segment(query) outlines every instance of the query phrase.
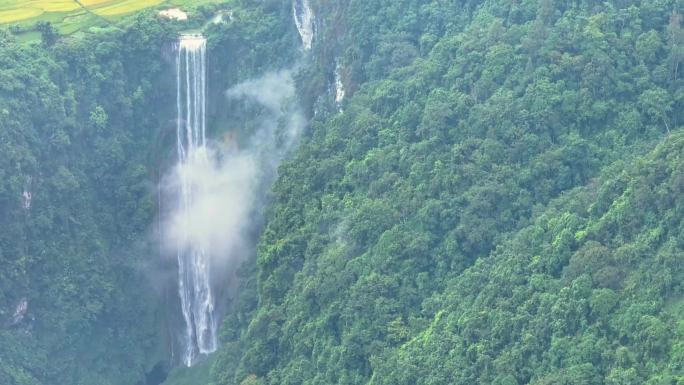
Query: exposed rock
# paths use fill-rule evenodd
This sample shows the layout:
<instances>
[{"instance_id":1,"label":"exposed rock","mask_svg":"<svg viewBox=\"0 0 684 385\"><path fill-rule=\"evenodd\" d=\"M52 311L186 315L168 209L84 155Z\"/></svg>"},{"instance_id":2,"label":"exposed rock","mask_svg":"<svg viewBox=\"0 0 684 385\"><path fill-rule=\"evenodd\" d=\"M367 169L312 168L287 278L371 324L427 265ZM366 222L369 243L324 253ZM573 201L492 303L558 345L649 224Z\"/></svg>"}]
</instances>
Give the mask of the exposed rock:
<instances>
[{"instance_id":1,"label":"exposed rock","mask_svg":"<svg viewBox=\"0 0 684 385\"><path fill-rule=\"evenodd\" d=\"M169 9L163 10L159 12L159 15L166 18L180 21L184 21L188 19L188 14L180 9L181 8L173 8Z\"/></svg>"}]
</instances>

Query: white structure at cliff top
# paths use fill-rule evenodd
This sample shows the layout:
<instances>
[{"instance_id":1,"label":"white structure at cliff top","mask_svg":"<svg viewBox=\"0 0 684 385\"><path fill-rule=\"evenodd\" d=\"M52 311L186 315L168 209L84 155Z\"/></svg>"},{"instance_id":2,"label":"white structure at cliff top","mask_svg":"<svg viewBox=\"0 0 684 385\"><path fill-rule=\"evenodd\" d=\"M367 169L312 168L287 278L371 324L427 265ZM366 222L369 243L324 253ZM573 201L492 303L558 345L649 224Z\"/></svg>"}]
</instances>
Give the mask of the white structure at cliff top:
<instances>
[{"instance_id":1,"label":"white structure at cliff top","mask_svg":"<svg viewBox=\"0 0 684 385\"><path fill-rule=\"evenodd\" d=\"M181 8L173 8L171 9L163 10L159 12L159 15L166 18L180 21L184 21L188 19L188 14L180 9Z\"/></svg>"}]
</instances>

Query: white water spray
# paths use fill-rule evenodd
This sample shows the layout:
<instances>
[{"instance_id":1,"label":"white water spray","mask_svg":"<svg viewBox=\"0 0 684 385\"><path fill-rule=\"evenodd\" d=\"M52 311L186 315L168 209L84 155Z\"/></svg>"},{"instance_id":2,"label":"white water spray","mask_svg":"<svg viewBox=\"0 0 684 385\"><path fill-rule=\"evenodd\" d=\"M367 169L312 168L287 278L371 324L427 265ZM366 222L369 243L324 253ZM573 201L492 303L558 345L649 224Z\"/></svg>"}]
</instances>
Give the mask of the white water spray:
<instances>
[{"instance_id":1,"label":"white water spray","mask_svg":"<svg viewBox=\"0 0 684 385\"><path fill-rule=\"evenodd\" d=\"M210 278L211 266L209 239L197 236L193 220L196 196L202 195L206 187L206 182L197 171L211 168L206 143L206 39L198 35L185 35L180 38L176 60L177 102L177 113L178 197L177 217L173 219L177 230L178 286L181 307L185 325L182 358L184 364L190 366L195 362L199 354L207 354L217 350L217 321L214 311L215 305Z\"/></svg>"},{"instance_id":2,"label":"white water spray","mask_svg":"<svg viewBox=\"0 0 684 385\"><path fill-rule=\"evenodd\" d=\"M31 209L32 201L32 193L31 191L32 177L27 175L25 185L22 195L22 207L26 210L27 210Z\"/></svg>"},{"instance_id":3,"label":"white water spray","mask_svg":"<svg viewBox=\"0 0 684 385\"><path fill-rule=\"evenodd\" d=\"M345 87L342 78L342 66L338 63L336 66L334 73L335 89L335 101L338 107L341 108L341 105L344 100L346 93Z\"/></svg>"},{"instance_id":4,"label":"white water spray","mask_svg":"<svg viewBox=\"0 0 684 385\"><path fill-rule=\"evenodd\" d=\"M23 202L22 201L22 206L25 210L29 210L31 207L32 199L32 195L30 191L24 190L22 194Z\"/></svg>"},{"instance_id":5,"label":"white water spray","mask_svg":"<svg viewBox=\"0 0 684 385\"><path fill-rule=\"evenodd\" d=\"M309 0L293 0L293 14L295 23L302 41L304 50L311 50L314 36L314 15Z\"/></svg>"},{"instance_id":6,"label":"white water spray","mask_svg":"<svg viewBox=\"0 0 684 385\"><path fill-rule=\"evenodd\" d=\"M267 192L275 177L278 164L294 147L307 121L295 101L295 88L291 70L267 73L260 77L237 84L225 93L227 107L240 109L242 105L248 105L250 110L260 111L252 119L253 129L243 132L244 136L239 142L234 140L234 130L226 130L223 140L206 141L206 40L201 36L187 36L180 38L176 57L177 105L177 165L161 179L163 195L170 203L161 221L162 252L177 255L178 271L178 288L182 318L180 359L184 365L191 366L205 355L217 350L217 327L224 300L237 266L254 252L253 238L255 226L261 221L262 207Z\"/></svg>"}]
</instances>

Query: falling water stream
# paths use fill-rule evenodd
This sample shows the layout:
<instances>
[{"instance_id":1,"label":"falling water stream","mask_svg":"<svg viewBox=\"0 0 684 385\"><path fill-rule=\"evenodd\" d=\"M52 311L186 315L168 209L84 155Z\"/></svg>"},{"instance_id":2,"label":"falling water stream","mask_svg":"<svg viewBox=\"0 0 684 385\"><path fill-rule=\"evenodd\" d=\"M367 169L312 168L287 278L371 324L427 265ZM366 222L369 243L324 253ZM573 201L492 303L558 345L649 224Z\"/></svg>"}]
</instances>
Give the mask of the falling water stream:
<instances>
[{"instance_id":1,"label":"falling water stream","mask_svg":"<svg viewBox=\"0 0 684 385\"><path fill-rule=\"evenodd\" d=\"M207 74L206 63L206 37L196 34L180 35L176 52L176 109L177 113L176 142L177 163L175 169L171 205L175 208L171 226L171 238L176 244L178 271L178 291L183 322L180 357L184 366L192 366L204 355L217 351L217 328L219 316L216 311L216 286L212 284L212 258L218 257L214 250L230 250L240 243L235 240L223 240L223 247L217 247L222 241L215 238L217 228L228 232L244 228L249 221L249 209L256 198L242 196L250 193L256 184L270 183L263 176L273 174L278 161L293 144L303 125L303 120L296 111L284 112L281 107L294 93L290 71L266 75L262 78L237 85L227 96L250 98L267 107L268 113L262 117L262 127L254 133L247 147L222 159L226 165L240 166L229 170L229 175L224 175L221 168L217 169L214 153L208 147L206 137ZM314 36L314 16L308 0L293 0L294 19L302 40L302 49L306 51L311 49ZM227 212L223 200L226 196L237 196L245 208L241 211L232 206ZM278 123L285 112L288 119L284 128L287 140L279 145L277 139ZM230 215L230 221L217 220L217 216ZM258 141L258 148L252 148L251 141ZM261 170L254 168L259 164L267 169ZM266 154L264 148L276 149ZM215 198L217 191L226 193ZM277 103L271 106L275 94Z\"/></svg>"},{"instance_id":2,"label":"falling water stream","mask_svg":"<svg viewBox=\"0 0 684 385\"><path fill-rule=\"evenodd\" d=\"M182 361L187 366L191 366L196 360L199 354L207 354L217 350L217 320L214 312L215 302L210 280L211 262L208 252L210 246L199 237L190 237L193 231L191 218L193 213L195 196L201 193L204 187L201 179L195 177L193 170L209 167L208 151L206 143L206 40L202 35L182 35L179 40L176 61L177 99L177 143L178 169L180 182L178 188L178 211L183 224L177 249L178 267L178 286L180 301L185 326L183 341Z\"/></svg>"},{"instance_id":3,"label":"falling water stream","mask_svg":"<svg viewBox=\"0 0 684 385\"><path fill-rule=\"evenodd\" d=\"M294 21L302 41L303 49L306 51L311 50L314 36L314 15L309 0L293 0L292 4Z\"/></svg>"}]
</instances>

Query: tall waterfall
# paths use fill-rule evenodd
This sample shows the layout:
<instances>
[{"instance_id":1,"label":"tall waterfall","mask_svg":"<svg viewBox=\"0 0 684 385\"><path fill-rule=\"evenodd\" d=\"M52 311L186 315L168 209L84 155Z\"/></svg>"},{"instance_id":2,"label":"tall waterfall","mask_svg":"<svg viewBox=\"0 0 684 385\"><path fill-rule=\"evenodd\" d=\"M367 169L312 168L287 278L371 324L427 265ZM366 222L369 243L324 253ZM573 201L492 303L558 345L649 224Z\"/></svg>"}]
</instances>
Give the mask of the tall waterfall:
<instances>
[{"instance_id":1,"label":"tall waterfall","mask_svg":"<svg viewBox=\"0 0 684 385\"><path fill-rule=\"evenodd\" d=\"M207 141L207 99L206 39L199 35L180 36L175 56L177 97L176 153L178 162L162 177L160 196L166 202L160 212L161 253L177 257L179 311L175 309L171 327L180 331L172 353L173 358L190 367L217 348L217 329L222 311L227 307L229 294L235 283L235 273L241 262L255 254L255 236L262 223L261 216L267 193L276 176L278 164L297 143L299 136L306 124L306 120L295 100L295 84L290 70L267 73L260 77L236 84L225 92L227 108L237 127L246 114L250 114L249 128L226 130L222 140ZM233 138L237 132L245 135L239 142Z\"/></svg>"},{"instance_id":2,"label":"tall waterfall","mask_svg":"<svg viewBox=\"0 0 684 385\"><path fill-rule=\"evenodd\" d=\"M189 367L195 362L199 354L207 354L217 350L217 321L215 313L215 301L210 280L211 266L208 241L196 236L191 219L195 210L194 199L206 188L204 179L195 175L197 170L209 168L210 164L206 142L206 39L199 35L182 35L179 41L176 59L177 105L177 147L179 182L177 194L178 210L182 224L177 247L178 271L178 286L181 308L185 326L183 341L182 362Z\"/></svg>"},{"instance_id":3,"label":"tall waterfall","mask_svg":"<svg viewBox=\"0 0 684 385\"><path fill-rule=\"evenodd\" d=\"M314 36L314 15L309 0L293 0L293 14L295 23L301 38L304 50L311 50Z\"/></svg>"}]
</instances>

